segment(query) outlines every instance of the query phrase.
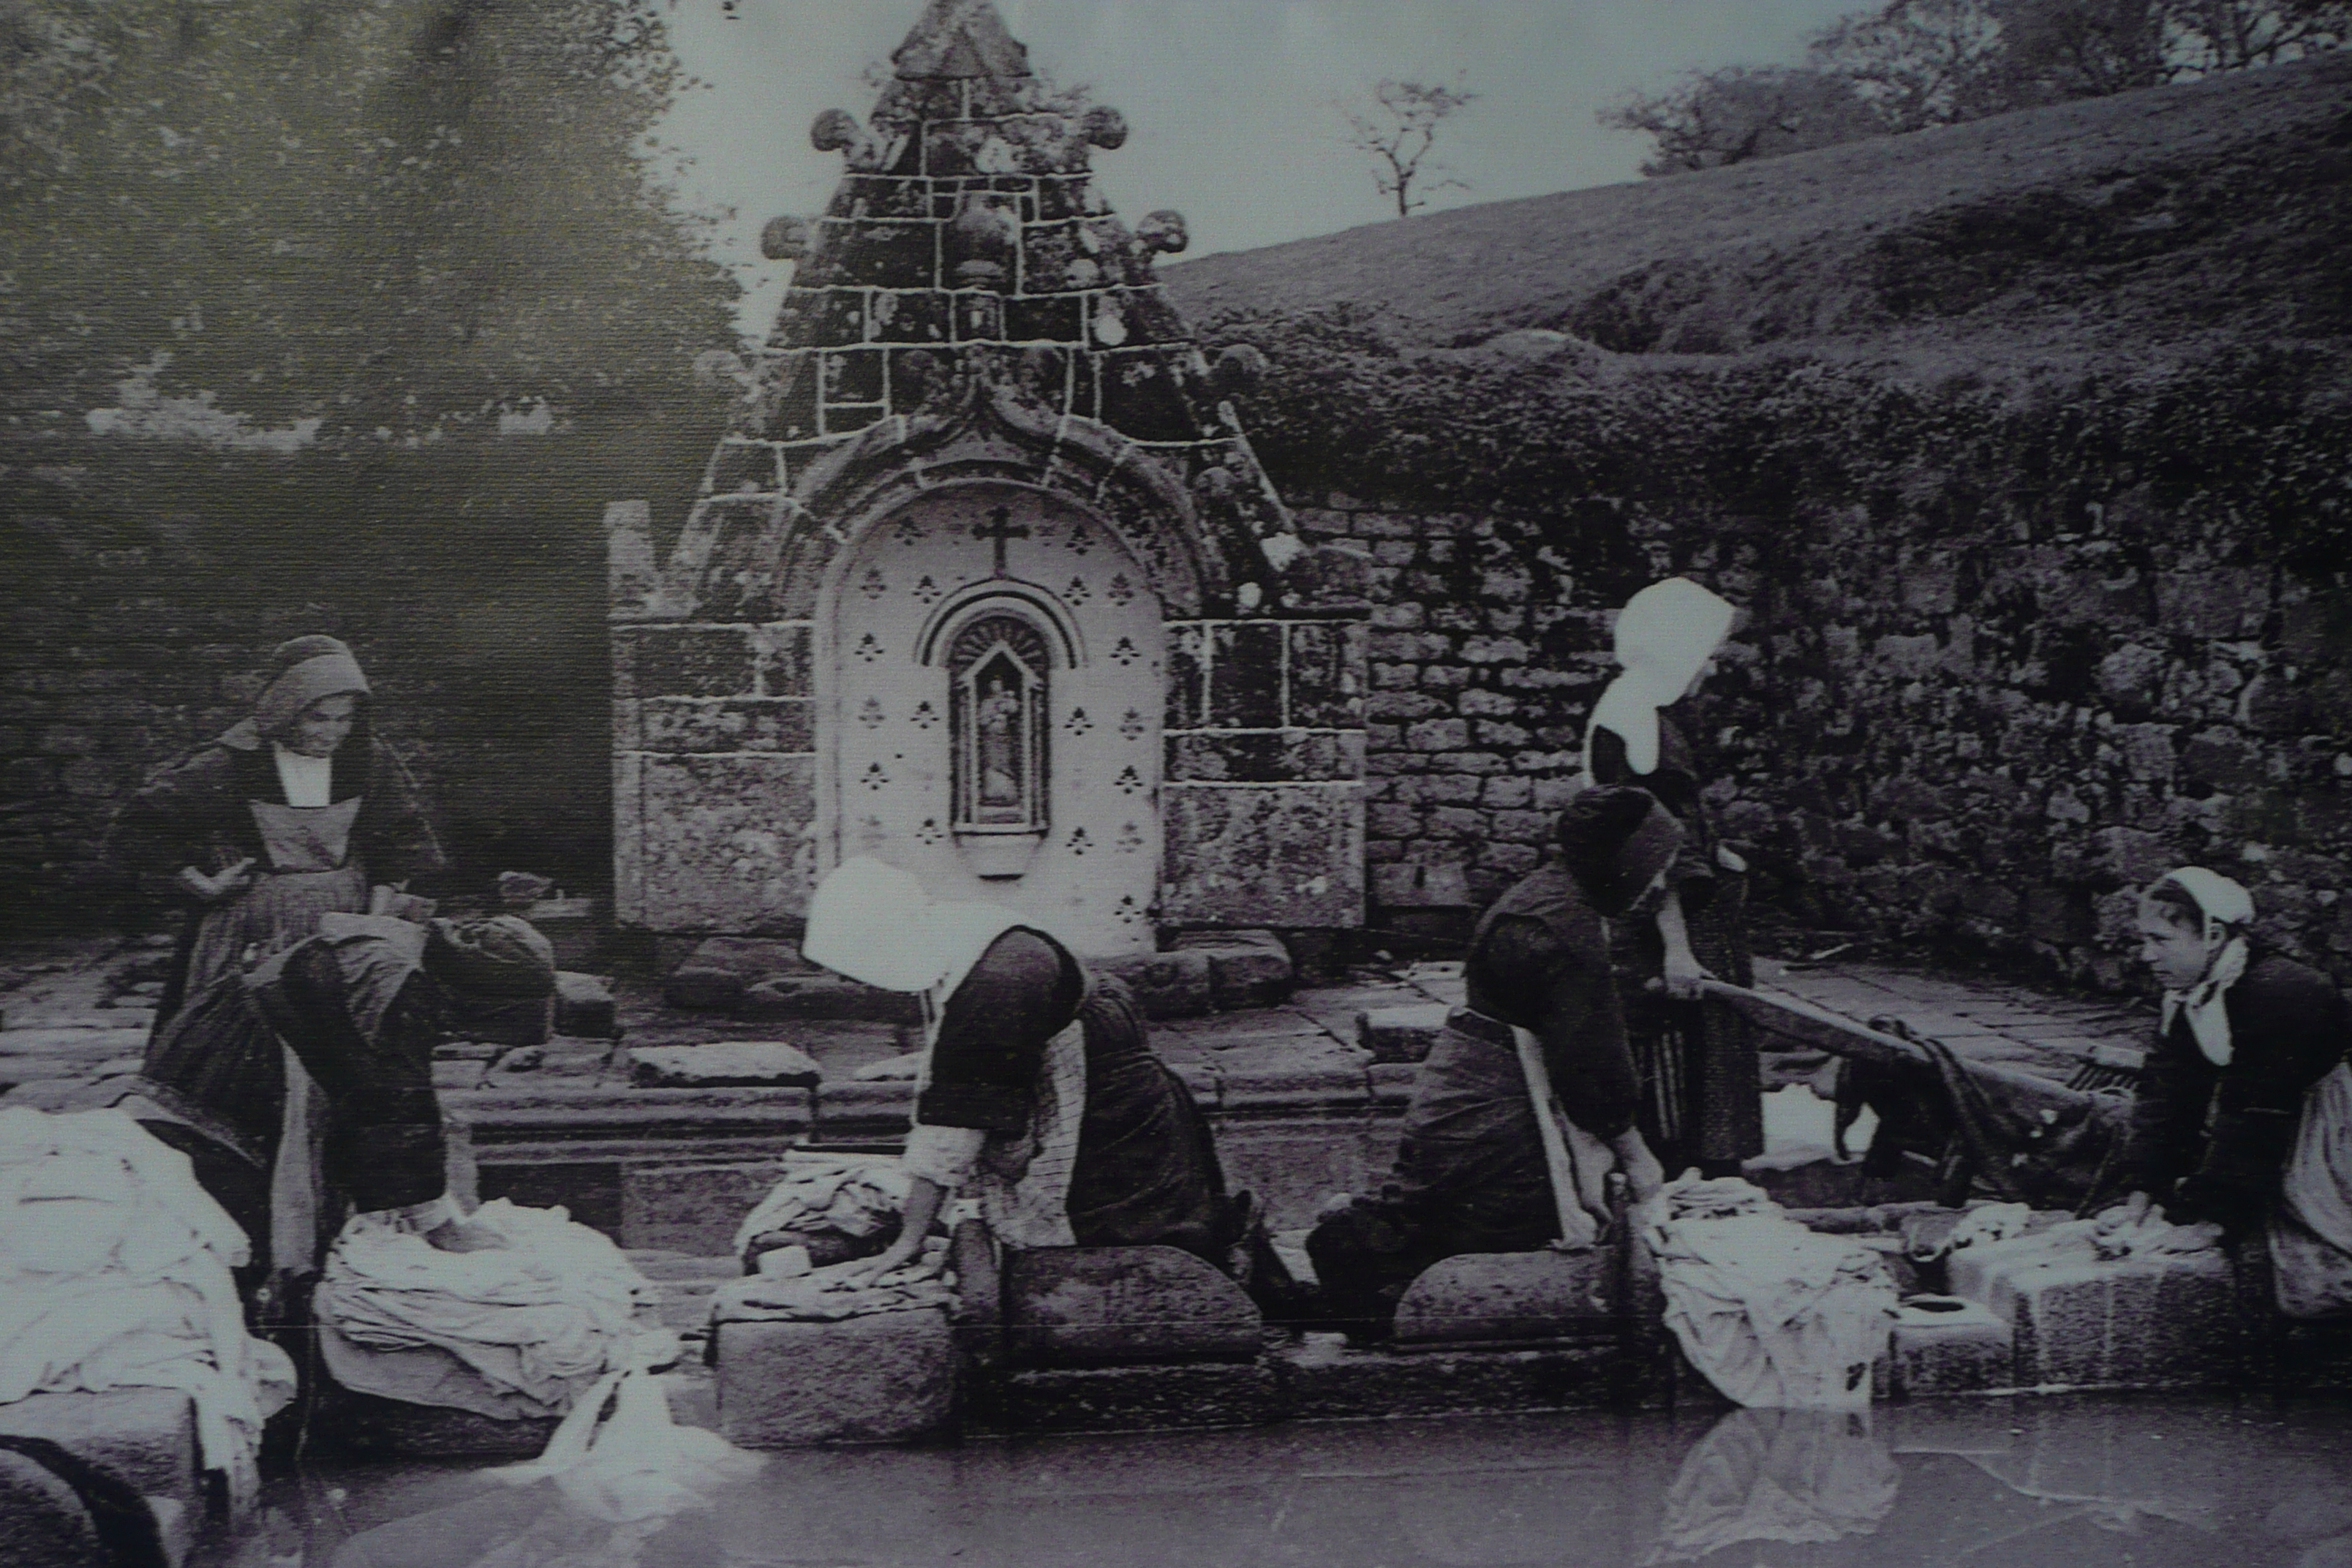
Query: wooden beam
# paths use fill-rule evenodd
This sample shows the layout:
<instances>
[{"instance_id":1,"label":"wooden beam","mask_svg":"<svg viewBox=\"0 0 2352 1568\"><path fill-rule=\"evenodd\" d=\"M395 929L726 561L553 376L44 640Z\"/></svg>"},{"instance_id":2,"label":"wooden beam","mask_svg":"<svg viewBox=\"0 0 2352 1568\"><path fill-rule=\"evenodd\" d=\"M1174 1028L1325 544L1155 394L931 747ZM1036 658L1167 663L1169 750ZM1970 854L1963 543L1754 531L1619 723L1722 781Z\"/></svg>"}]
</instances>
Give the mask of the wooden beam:
<instances>
[{"instance_id":1,"label":"wooden beam","mask_svg":"<svg viewBox=\"0 0 2352 1568\"><path fill-rule=\"evenodd\" d=\"M1873 1029L1843 1016L1782 993L1765 993L1711 979L1699 982L1703 996L1726 1003L1760 1028L1830 1052L1883 1065L1927 1061L1927 1055L1916 1043Z\"/></svg>"}]
</instances>

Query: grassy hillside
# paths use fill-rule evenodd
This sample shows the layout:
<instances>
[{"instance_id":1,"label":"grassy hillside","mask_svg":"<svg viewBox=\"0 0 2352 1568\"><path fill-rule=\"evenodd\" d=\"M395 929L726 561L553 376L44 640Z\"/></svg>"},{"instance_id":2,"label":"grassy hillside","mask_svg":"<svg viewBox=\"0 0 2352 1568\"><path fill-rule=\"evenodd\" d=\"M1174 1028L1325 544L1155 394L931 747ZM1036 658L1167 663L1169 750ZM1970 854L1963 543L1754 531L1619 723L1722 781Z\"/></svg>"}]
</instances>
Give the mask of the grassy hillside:
<instances>
[{"instance_id":1,"label":"grassy hillside","mask_svg":"<svg viewBox=\"0 0 2352 1568\"><path fill-rule=\"evenodd\" d=\"M1373 309L1399 346L1463 349L1521 329L1563 331L1618 353L1721 355L1769 345L1933 362L1966 341L1970 363L2050 363L2092 352L2196 351L2218 334L2335 340L2352 326L2352 54L2059 107L1690 175L1457 209L1167 268L1170 292L1202 324L1291 316L1342 304Z\"/></svg>"},{"instance_id":2,"label":"grassy hillside","mask_svg":"<svg viewBox=\"0 0 2352 1568\"><path fill-rule=\"evenodd\" d=\"M1359 542L1379 605L1370 645L1372 858L1507 875L1514 794L1565 776L1607 658L1607 608L1665 572L1696 574L1753 614L1691 716L1728 829L1752 848L1761 901L1800 921L1967 942L2108 985L2126 979L2133 888L2170 864L2212 863L2249 879L2265 940L2352 975L2352 55L1688 176L1454 211L1169 269L1168 285L1211 343L1253 342L1272 368L1237 408L1306 533Z\"/></svg>"}]
</instances>

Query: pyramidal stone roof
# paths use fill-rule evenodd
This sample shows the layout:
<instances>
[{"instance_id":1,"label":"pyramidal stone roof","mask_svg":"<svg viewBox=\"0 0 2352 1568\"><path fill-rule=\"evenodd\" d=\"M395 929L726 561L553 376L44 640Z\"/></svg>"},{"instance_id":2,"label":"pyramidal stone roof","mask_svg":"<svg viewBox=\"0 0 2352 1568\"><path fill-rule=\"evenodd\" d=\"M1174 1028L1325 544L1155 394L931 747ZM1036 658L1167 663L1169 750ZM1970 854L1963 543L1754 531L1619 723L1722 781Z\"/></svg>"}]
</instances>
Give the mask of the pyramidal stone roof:
<instances>
[{"instance_id":1,"label":"pyramidal stone roof","mask_svg":"<svg viewBox=\"0 0 2352 1568\"><path fill-rule=\"evenodd\" d=\"M841 109L824 111L811 129L815 146L845 154L845 173L824 215L774 219L762 237L767 256L798 263L791 287L679 549L700 564L670 613L745 620L802 613L807 595L785 584L797 546L761 546L744 531L762 500L777 503L754 531L839 531L876 491L841 478L859 462L877 470L988 426L1047 472L1082 457L1107 493L1112 472L1160 500L1129 506L1132 525L1183 533L1167 546L1191 562L1197 590L1170 598L1171 615L1328 615L1360 606L1360 584L1333 584L1355 570L1301 542L1235 419L1230 399L1264 363L1254 349L1232 348L1211 365L1154 279L1154 258L1186 247L1186 221L1174 211L1153 212L1131 228L1109 210L1092 183L1091 155L1123 144L1128 128L1117 110L1076 101L1037 75L990 0L930 0L865 123Z\"/></svg>"}]
</instances>

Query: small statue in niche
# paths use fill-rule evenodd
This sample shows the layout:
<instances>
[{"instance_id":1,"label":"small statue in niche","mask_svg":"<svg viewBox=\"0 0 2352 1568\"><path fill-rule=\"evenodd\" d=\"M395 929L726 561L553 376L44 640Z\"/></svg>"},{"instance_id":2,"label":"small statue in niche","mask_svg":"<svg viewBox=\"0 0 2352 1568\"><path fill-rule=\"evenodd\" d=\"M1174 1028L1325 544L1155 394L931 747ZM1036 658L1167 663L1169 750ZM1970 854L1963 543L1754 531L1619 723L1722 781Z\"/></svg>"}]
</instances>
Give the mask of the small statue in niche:
<instances>
[{"instance_id":1,"label":"small statue in niche","mask_svg":"<svg viewBox=\"0 0 2352 1568\"><path fill-rule=\"evenodd\" d=\"M956 637L950 657L954 711L951 717L956 763L956 827L959 832L1042 834L1046 828L1045 735L1049 658L1043 637L1024 617L998 613L978 618Z\"/></svg>"},{"instance_id":2,"label":"small statue in niche","mask_svg":"<svg viewBox=\"0 0 2352 1568\"><path fill-rule=\"evenodd\" d=\"M986 672L976 710L980 805L984 809L1019 809L1023 803L1020 732L1024 703L1009 674L1000 665Z\"/></svg>"}]
</instances>

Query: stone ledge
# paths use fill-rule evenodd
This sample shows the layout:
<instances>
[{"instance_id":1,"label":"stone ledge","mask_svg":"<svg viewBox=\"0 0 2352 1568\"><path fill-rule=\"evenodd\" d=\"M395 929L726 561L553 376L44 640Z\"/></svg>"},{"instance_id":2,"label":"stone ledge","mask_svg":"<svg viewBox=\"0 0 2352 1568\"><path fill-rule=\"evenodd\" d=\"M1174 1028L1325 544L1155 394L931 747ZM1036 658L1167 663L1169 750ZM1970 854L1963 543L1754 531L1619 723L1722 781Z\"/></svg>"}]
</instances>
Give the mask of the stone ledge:
<instances>
[{"instance_id":1,"label":"stone ledge","mask_svg":"<svg viewBox=\"0 0 2352 1568\"><path fill-rule=\"evenodd\" d=\"M1601 1342L1537 1349L1407 1353L1371 1350L1349 1350L1311 1342L1277 1349L1271 1357L1282 1386L1284 1414L1292 1420L1346 1419L1587 1408L1622 1403L1629 1392L1628 1367L1619 1360L1617 1346Z\"/></svg>"},{"instance_id":2,"label":"stone ledge","mask_svg":"<svg viewBox=\"0 0 2352 1568\"><path fill-rule=\"evenodd\" d=\"M1002 1300L1007 1356L1032 1367L1255 1360L1265 1327L1259 1310L1234 1281L1200 1258L1171 1247L1057 1247L1012 1253L1004 1270Z\"/></svg>"},{"instance_id":3,"label":"stone ledge","mask_svg":"<svg viewBox=\"0 0 2352 1568\"><path fill-rule=\"evenodd\" d=\"M571 1132L588 1139L659 1128L669 1137L697 1127L751 1129L768 1133L805 1132L813 1123L810 1089L793 1088L653 1089L503 1086L447 1095L446 1105L467 1121L478 1143L488 1145Z\"/></svg>"},{"instance_id":4,"label":"stone ledge","mask_svg":"<svg viewBox=\"0 0 2352 1568\"><path fill-rule=\"evenodd\" d=\"M131 1486L150 1500L170 1562L184 1563L206 1521L206 1506L193 1401L178 1390L134 1388L102 1394L37 1394L0 1406L0 1433L48 1439ZM80 1551L85 1536L78 1504L59 1509L53 1520L23 1490L0 1475L0 1557L16 1568L76 1568L88 1559L65 1553ZM37 1479L37 1496L47 1497L50 1489Z\"/></svg>"},{"instance_id":5,"label":"stone ledge","mask_svg":"<svg viewBox=\"0 0 2352 1568\"><path fill-rule=\"evenodd\" d=\"M633 1084L642 1088L792 1087L814 1090L824 1076L818 1063L797 1047L783 1041L729 1041L693 1046L633 1047L625 1052Z\"/></svg>"},{"instance_id":6,"label":"stone ledge","mask_svg":"<svg viewBox=\"0 0 2352 1568\"><path fill-rule=\"evenodd\" d=\"M1360 1043L1378 1063L1414 1063L1425 1059L1444 1029L1450 1008L1442 1003L1364 1010L1357 1015L1356 1025Z\"/></svg>"},{"instance_id":7,"label":"stone ledge","mask_svg":"<svg viewBox=\"0 0 2352 1568\"><path fill-rule=\"evenodd\" d=\"M567 971L558 972L553 1029L559 1037L613 1038L619 1035L615 1000L609 983L599 976Z\"/></svg>"},{"instance_id":8,"label":"stone ledge","mask_svg":"<svg viewBox=\"0 0 2352 1568\"><path fill-rule=\"evenodd\" d=\"M1242 1364L1192 1364L1020 1371L1005 1375L992 1391L992 1409L978 1423L985 1430L1013 1434L1144 1431L1265 1425L1286 1415L1282 1386L1274 1368L1262 1360Z\"/></svg>"},{"instance_id":9,"label":"stone ledge","mask_svg":"<svg viewBox=\"0 0 2352 1568\"><path fill-rule=\"evenodd\" d=\"M1907 1301L1898 1310L1891 1337L1891 1394L1898 1399L1985 1392L2016 1385L2015 1336L2010 1323L1981 1304L1948 1298L1922 1298ZM1942 1310L1921 1303L1945 1303L1955 1310Z\"/></svg>"}]
</instances>

